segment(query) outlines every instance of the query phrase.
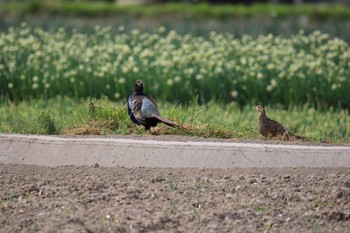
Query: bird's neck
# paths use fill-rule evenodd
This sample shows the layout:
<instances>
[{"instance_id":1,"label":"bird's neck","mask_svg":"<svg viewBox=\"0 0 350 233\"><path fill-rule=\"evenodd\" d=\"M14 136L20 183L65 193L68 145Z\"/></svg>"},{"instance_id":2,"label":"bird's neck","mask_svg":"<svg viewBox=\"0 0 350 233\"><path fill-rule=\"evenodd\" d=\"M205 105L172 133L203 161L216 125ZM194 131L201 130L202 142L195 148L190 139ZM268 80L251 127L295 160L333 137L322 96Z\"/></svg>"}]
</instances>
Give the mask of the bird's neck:
<instances>
[{"instance_id":1,"label":"bird's neck","mask_svg":"<svg viewBox=\"0 0 350 233\"><path fill-rule=\"evenodd\" d=\"M267 119L265 112L259 112L258 120L261 121L265 121L263 120Z\"/></svg>"}]
</instances>

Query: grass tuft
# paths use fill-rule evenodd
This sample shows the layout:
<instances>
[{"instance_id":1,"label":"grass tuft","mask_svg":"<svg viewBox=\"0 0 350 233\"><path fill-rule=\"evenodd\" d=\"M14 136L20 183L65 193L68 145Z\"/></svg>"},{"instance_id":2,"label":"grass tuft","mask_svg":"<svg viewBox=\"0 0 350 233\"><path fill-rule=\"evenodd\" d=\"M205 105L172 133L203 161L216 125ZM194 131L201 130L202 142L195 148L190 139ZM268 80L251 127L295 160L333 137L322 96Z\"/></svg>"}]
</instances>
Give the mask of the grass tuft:
<instances>
[{"instance_id":1,"label":"grass tuft","mask_svg":"<svg viewBox=\"0 0 350 233\"><path fill-rule=\"evenodd\" d=\"M56 125L54 117L48 112L44 111L45 112L41 112L38 117L38 124L41 129L42 129L44 134L50 134L48 135L54 134L58 134L59 132L59 130Z\"/></svg>"}]
</instances>

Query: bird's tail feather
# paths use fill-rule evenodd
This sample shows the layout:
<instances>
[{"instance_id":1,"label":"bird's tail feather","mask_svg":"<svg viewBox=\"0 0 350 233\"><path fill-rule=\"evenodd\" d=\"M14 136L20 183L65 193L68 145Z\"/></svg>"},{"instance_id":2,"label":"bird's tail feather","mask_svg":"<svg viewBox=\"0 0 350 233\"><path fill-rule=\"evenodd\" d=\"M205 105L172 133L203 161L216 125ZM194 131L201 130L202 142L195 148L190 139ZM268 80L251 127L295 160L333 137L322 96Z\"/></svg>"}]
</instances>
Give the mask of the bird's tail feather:
<instances>
[{"instance_id":1,"label":"bird's tail feather","mask_svg":"<svg viewBox=\"0 0 350 233\"><path fill-rule=\"evenodd\" d=\"M290 133L289 132L289 136L298 140L308 140L308 138L298 135Z\"/></svg>"},{"instance_id":2,"label":"bird's tail feather","mask_svg":"<svg viewBox=\"0 0 350 233\"><path fill-rule=\"evenodd\" d=\"M185 129L184 127L180 125L165 118L158 115L159 116L153 116L156 118L160 121L167 125L172 127L177 128Z\"/></svg>"},{"instance_id":3,"label":"bird's tail feather","mask_svg":"<svg viewBox=\"0 0 350 233\"><path fill-rule=\"evenodd\" d=\"M297 135L290 132L289 131L284 124L281 125L284 127L285 131L285 137L286 135L288 139L304 140L307 140L307 138L302 136Z\"/></svg>"}]
</instances>

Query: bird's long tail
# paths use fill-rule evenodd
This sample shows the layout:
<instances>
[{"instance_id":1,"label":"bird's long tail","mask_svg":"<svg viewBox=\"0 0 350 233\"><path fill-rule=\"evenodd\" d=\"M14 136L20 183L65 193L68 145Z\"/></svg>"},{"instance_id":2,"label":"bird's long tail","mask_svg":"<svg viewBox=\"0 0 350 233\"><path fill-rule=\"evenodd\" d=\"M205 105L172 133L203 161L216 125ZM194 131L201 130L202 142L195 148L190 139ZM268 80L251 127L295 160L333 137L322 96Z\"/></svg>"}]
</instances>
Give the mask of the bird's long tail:
<instances>
[{"instance_id":1,"label":"bird's long tail","mask_svg":"<svg viewBox=\"0 0 350 233\"><path fill-rule=\"evenodd\" d=\"M289 131L286 127L286 126L282 124L283 128L284 126L285 132L285 137L286 135L288 139L291 139L294 140L292 139L296 140L294 139L299 140L309 140L305 137L294 134L290 132Z\"/></svg>"},{"instance_id":2,"label":"bird's long tail","mask_svg":"<svg viewBox=\"0 0 350 233\"><path fill-rule=\"evenodd\" d=\"M156 118L161 122L162 122L167 125L172 127L177 128L185 129L184 127L180 125L165 118L158 115L159 116L153 116Z\"/></svg>"},{"instance_id":3,"label":"bird's long tail","mask_svg":"<svg viewBox=\"0 0 350 233\"><path fill-rule=\"evenodd\" d=\"M305 137L298 135L290 133L289 134L289 138L293 138L299 140L309 140L307 139L309 138Z\"/></svg>"}]
</instances>

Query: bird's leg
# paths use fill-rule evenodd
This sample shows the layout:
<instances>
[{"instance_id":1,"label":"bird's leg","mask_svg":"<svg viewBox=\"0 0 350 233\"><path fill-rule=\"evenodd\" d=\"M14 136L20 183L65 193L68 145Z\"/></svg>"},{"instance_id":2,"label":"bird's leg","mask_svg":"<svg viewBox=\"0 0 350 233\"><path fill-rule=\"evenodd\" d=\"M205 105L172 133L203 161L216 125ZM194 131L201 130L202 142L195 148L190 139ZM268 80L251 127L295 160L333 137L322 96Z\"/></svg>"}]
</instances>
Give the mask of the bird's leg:
<instances>
[{"instance_id":1,"label":"bird's leg","mask_svg":"<svg viewBox=\"0 0 350 233\"><path fill-rule=\"evenodd\" d=\"M145 125L143 133L146 135L147 135L147 131L149 131L152 135L152 132L150 128L151 127L146 127Z\"/></svg>"},{"instance_id":2,"label":"bird's leg","mask_svg":"<svg viewBox=\"0 0 350 233\"><path fill-rule=\"evenodd\" d=\"M285 140L289 140L290 139L289 134L288 130L287 132L286 130L283 134L282 138Z\"/></svg>"},{"instance_id":3,"label":"bird's leg","mask_svg":"<svg viewBox=\"0 0 350 233\"><path fill-rule=\"evenodd\" d=\"M150 128L149 130L152 135L159 135L160 134L159 131L160 130L154 129L153 132Z\"/></svg>"},{"instance_id":4,"label":"bird's leg","mask_svg":"<svg viewBox=\"0 0 350 233\"><path fill-rule=\"evenodd\" d=\"M283 134L283 138L286 139L290 139L289 131L288 130L284 124L282 124L283 127L285 131Z\"/></svg>"},{"instance_id":5,"label":"bird's leg","mask_svg":"<svg viewBox=\"0 0 350 233\"><path fill-rule=\"evenodd\" d=\"M145 134L148 130L149 131L151 135L158 135L158 132L154 130L151 130L151 127L145 127Z\"/></svg>"}]
</instances>

